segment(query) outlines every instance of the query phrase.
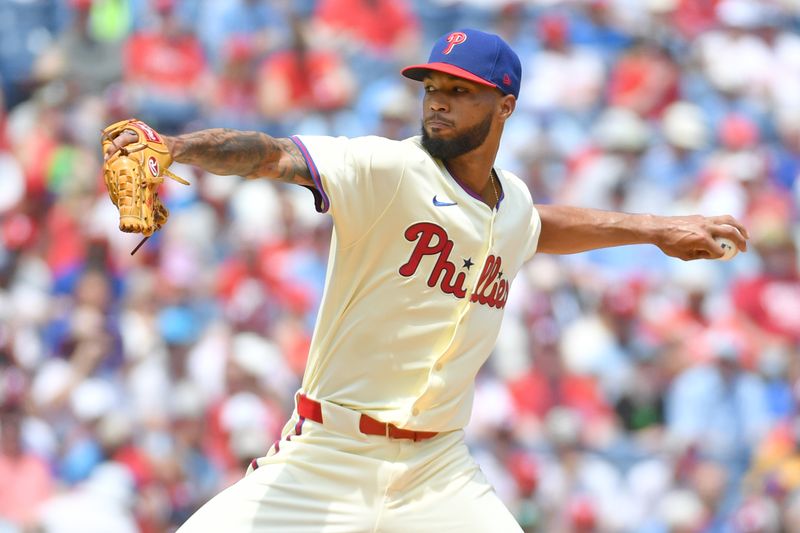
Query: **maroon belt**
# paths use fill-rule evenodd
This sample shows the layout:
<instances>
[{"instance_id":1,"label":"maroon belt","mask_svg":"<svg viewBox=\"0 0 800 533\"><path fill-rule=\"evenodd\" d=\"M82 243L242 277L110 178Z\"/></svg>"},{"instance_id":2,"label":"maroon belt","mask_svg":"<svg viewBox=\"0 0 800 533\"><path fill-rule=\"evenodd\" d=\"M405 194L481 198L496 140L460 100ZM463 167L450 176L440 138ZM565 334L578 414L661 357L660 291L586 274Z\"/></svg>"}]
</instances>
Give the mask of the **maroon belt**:
<instances>
[{"instance_id":1,"label":"maroon belt","mask_svg":"<svg viewBox=\"0 0 800 533\"><path fill-rule=\"evenodd\" d=\"M394 425L381 422L365 414L361 414L359 424L359 430L363 433L369 435L377 435L397 439L409 439L416 442L434 437L439 433L437 432L416 431L399 428ZM298 394L297 411L301 417L323 424L322 407L318 401L309 398L303 394Z\"/></svg>"}]
</instances>

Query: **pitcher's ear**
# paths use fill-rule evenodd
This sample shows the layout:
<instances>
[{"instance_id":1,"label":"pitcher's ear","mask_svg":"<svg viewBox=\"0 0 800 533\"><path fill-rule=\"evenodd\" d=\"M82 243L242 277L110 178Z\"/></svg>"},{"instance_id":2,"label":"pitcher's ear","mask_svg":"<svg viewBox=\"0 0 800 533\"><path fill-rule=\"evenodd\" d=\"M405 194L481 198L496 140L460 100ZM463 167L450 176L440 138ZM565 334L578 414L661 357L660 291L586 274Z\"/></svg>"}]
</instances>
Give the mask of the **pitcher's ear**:
<instances>
[{"instance_id":1,"label":"pitcher's ear","mask_svg":"<svg viewBox=\"0 0 800 533\"><path fill-rule=\"evenodd\" d=\"M516 105L516 98L512 95L504 95L501 100L500 108L501 114L501 118L504 120L510 117L513 113L515 109Z\"/></svg>"}]
</instances>

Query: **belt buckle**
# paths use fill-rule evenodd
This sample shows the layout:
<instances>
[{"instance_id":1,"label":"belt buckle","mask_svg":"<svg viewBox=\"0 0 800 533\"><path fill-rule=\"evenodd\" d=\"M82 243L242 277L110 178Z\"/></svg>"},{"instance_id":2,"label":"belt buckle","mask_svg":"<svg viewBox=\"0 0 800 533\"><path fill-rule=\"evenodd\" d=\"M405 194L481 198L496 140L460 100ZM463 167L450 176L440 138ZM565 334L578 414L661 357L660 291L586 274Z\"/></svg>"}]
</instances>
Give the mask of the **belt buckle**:
<instances>
[{"instance_id":1,"label":"belt buckle","mask_svg":"<svg viewBox=\"0 0 800 533\"><path fill-rule=\"evenodd\" d=\"M391 427L393 425L389 423L385 423L385 437L388 438L386 439L391 438Z\"/></svg>"}]
</instances>

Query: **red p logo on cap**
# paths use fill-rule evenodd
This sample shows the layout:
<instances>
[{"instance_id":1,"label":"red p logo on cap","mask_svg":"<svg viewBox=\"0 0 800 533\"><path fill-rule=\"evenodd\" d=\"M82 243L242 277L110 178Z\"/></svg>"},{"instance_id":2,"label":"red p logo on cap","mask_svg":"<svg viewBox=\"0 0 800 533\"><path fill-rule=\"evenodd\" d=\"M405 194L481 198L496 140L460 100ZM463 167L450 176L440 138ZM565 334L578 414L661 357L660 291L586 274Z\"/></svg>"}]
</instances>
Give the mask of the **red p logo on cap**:
<instances>
[{"instance_id":1,"label":"red p logo on cap","mask_svg":"<svg viewBox=\"0 0 800 533\"><path fill-rule=\"evenodd\" d=\"M445 55L449 54L456 45L461 44L466 41L467 37L466 33L460 32L454 32L448 35L447 40L448 45L446 47L443 51Z\"/></svg>"}]
</instances>

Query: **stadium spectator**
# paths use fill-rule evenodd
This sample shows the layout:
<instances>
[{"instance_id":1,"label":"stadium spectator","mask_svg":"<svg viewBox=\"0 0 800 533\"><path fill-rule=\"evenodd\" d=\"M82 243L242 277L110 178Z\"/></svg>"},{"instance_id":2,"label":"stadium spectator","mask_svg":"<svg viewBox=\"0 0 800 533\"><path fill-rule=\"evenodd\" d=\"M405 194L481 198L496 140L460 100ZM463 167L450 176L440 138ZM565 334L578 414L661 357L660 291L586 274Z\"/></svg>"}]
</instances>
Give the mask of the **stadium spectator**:
<instances>
[{"instance_id":1,"label":"stadium spectator","mask_svg":"<svg viewBox=\"0 0 800 533\"><path fill-rule=\"evenodd\" d=\"M667 50L647 40L640 40L631 44L618 58L609 76L608 84L609 88L608 101L610 105L630 109L643 118L649 119L660 117L666 107L677 99L679 91L680 72L677 64Z\"/></svg>"},{"instance_id":2,"label":"stadium spectator","mask_svg":"<svg viewBox=\"0 0 800 533\"><path fill-rule=\"evenodd\" d=\"M800 312L800 279L798 279L797 248L782 218L764 214L760 218L753 221L754 237L754 244L763 262L763 268L757 275L740 278L731 288L734 305L746 322L755 325L757 334L762 343L772 337L786 342L795 343L800 339L800 321L796 312Z\"/></svg>"},{"instance_id":3,"label":"stadium spectator","mask_svg":"<svg viewBox=\"0 0 800 533\"><path fill-rule=\"evenodd\" d=\"M62 81L65 85L69 100L82 96L101 95L113 84L121 80L124 67L120 61L121 41L100 40L93 32L90 20L93 0L71 0L70 4L74 11L74 17L71 24L37 60L34 66L34 74L39 83Z\"/></svg>"},{"instance_id":4,"label":"stadium spectator","mask_svg":"<svg viewBox=\"0 0 800 533\"><path fill-rule=\"evenodd\" d=\"M126 97L130 107L128 111L151 124L156 128L165 132L177 132L184 125L199 118L200 95L205 93L207 66L207 61L200 42L193 30L182 25L175 12L175 0L152 0L152 4L158 15L157 26L152 29L142 29L134 33L125 41L124 60L124 79L126 87Z\"/></svg>"},{"instance_id":5,"label":"stadium spectator","mask_svg":"<svg viewBox=\"0 0 800 533\"><path fill-rule=\"evenodd\" d=\"M761 377L743 368L740 361L741 349L733 343L731 339L717 338L710 343L710 363L691 365L675 377L668 390L666 402L666 416L668 436L681 447L695 447L704 456L725 463L734 474L741 475L749 460L751 452L765 435L771 422L766 400L765 386Z\"/></svg>"},{"instance_id":6,"label":"stadium spectator","mask_svg":"<svg viewBox=\"0 0 800 533\"><path fill-rule=\"evenodd\" d=\"M40 508L55 492L55 481L46 462L26 448L23 442L23 427L26 418L20 405L9 398L0 407L0 481L6 489L0 493L0 530L5 522L22 529L35 526Z\"/></svg>"},{"instance_id":7,"label":"stadium spectator","mask_svg":"<svg viewBox=\"0 0 800 533\"><path fill-rule=\"evenodd\" d=\"M521 89L519 104L523 110L550 115L561 113L574 114L582 118L590 113L601 100L606 78L606 73L601 54L593 48L575 45L570 41L569 28L570 20L562 13L545 13L536 22L536 33L540 40L542 49L523 61L529 66Z\"/></svg>"},{"instance_id":8,"label":"stadium spectator","mask_svg":"<svg viewBox=\"0 0 800 533\"><path fill-rule=\"evenodd\" d=\"M264 130L266 125L259 115L252 111L258 107L257 88L258 80L255 66L258 55L253 42L248 37L236 36L227 41L223 49L221 61L222 66L212 82L213 86L208 100L205 104L207 108L205 121L218 127L227 127L246 130Z\"/></svg>"},{"instance_id":9,"label":"stadium spectator","mask_svg":"<svg viewBox=\"0 0 800 533\"><path fill-rule=\"evenodd\" d=\"M328 42L340 42L349 49L375 56L385 61L401 61L415 52L419 31L418 17L407 0L320 0L315 7L313 15L315 30L322 32L321 38Z\"/></svg>"},{"instance_id":10,"label":"stadium spectator","mask_svg":"<svg viewBox=\"0 0 800 533\"><path fill-rule=\"evenodd\" d=\"M95 468L89 478L78 486L56 496L43 506L37 525L44 533L106 533L110 531L122 533L135 533L140 531L131 508L133 501L133 483L129 472L123 467L112 462L107 462Z\"/></svg>"},{"instance_id":11,"label":"stadium spectator","mask_svg":"<svg viewBox=\"0 0 800 533\"><path fill-rule=\"evenodd\" d=\"M197 34L201 40L211 64L218 70L224 64L229 52L224 45L237 41L246 41L252 54L259 59L278 48L285 46L290 37L289 22L279 3L266 0L232 0L224 2L200 2L198 7Z\"/></svg>"},{"instance_id":12,"label":"stadium spectator","mask_svg":"<svg viewBox=\"0 0 800 533\"><path fill-rule=\"evenodd\" d=\"M354 97L355 83L354 75L349 66L335 49L315 47L308 34L309 30L301 20L294 18L292 22L292 34L290 46L269 56L259 67L257 86L259 110L268 120L291 124L308 114L319 114L327 121L335 121L337 113L350 105Z\"/></svg>"},{"instance_id":13,"label":"stadium spectator","mask_svg":"<svg viewBox=\"0 0 800 533\"><path fill-rule=\"evenodd\" d=\"M0 89L5 95L6 106L11 107L26 101L33 93L36 88L33 72L33 68L37 58L44 52L52 40L66 25L67 14L64 8L64 3L53 0L37 0L29 2L0 1Z\"/></svg>"}]
</instances>

